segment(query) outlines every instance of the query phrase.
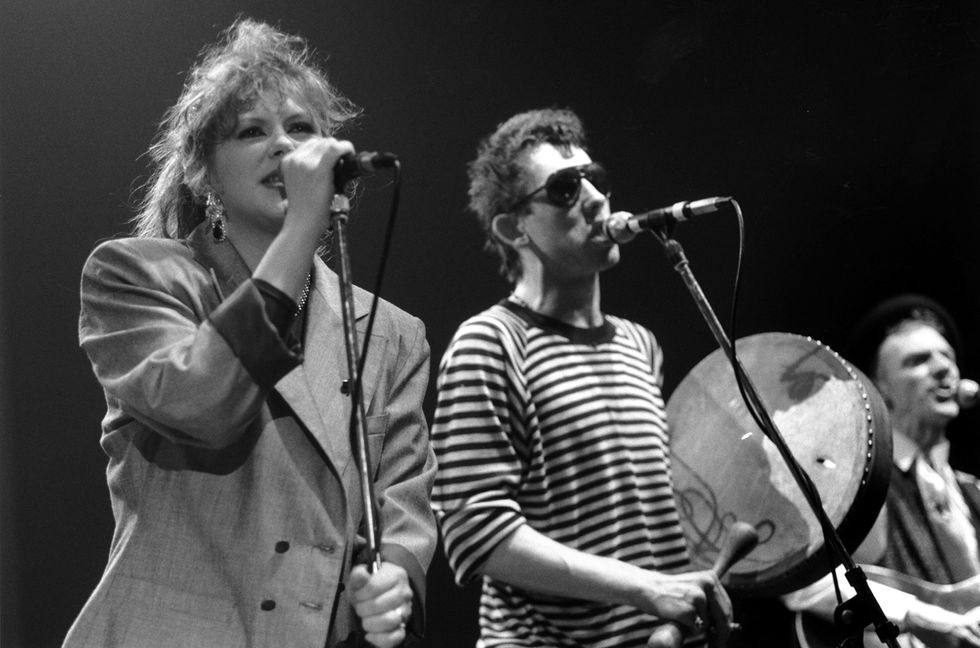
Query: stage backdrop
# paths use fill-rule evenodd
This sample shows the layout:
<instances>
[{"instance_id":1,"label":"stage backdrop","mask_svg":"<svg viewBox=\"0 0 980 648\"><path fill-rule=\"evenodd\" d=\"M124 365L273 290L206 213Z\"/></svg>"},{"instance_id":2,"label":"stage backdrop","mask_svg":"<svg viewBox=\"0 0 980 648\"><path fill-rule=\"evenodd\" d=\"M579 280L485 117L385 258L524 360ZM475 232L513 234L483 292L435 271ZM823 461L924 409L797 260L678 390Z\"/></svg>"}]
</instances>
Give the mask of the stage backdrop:
<instances>
[{"instance_id":1,"label":"stage backdrop","mask_svg":"<svg viewBox=\"0 0 980 648\"><path fill-rule=\"evenodd\" d=\"M747 0L652 3L643 1L357 0L254 1L2 0L0 4L0 215L2 260L0 474L2 493L2 645L6 648L56 647L104 568L112 526L98 433L103 397L77 344L78 278L82 264L95 242L125 232L147 167L144 152L198 50L241 12L303 34L327 56L332 79L366 112L349 136L360 150L393 150L404 163L403 192L383 296L425 320L436 364L458 322L507 294L466 205L465 167L479 139L517 110L566 105L580 112L590 130L594 157L606 163L614 180L613 208L636 211L718 194L736 197L744 210L747 238L737 335L768 331L805 333L836 347L845 341L849 325L874 301L898 291L923 291L944 302L960 320L969 345L962 363L968 376L980 373L980 277L978 273L980 146L980 15L969 0L888 0L884 2ZM665 346L667 393L715 343L653 238L640 238L623 249L623 262L604 276L604 307L650 326ZM733 216L720 212L677 230L711 303L727 322L737 256L737 229ZM455 588L441 554L431 570L430 646L473 645L476 591ZM384 176L367 181L351 230L356 280L371 287L391 191ZM954 436L958 466L977 469L976 419L969 416Z\"/></svg>"}]
</instances>

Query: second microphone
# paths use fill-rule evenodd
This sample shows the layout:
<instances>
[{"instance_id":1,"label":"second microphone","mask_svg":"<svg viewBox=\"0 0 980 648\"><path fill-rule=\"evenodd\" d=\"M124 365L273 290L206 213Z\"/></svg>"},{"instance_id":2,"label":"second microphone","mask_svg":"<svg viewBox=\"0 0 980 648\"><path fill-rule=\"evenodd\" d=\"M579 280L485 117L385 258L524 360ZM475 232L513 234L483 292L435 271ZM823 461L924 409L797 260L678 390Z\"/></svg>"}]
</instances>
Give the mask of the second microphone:
<instances>
[{"instance_id":1,"label":"second microphone","mask_svg":"<svg viewBox=\"0 0 980 648\"><path fill-rule=\"evenodd\" d=\"M604 219L595 222L594 226L610 241L618 243L626 243L632 241L638 233L647 230L653 230L683 222L702 215L718 211L721 206L731 201L731 197L714 197L692 201L682 201L669 206L633 215L628 212L616 212Z\"/></svg>"}]
</instances>

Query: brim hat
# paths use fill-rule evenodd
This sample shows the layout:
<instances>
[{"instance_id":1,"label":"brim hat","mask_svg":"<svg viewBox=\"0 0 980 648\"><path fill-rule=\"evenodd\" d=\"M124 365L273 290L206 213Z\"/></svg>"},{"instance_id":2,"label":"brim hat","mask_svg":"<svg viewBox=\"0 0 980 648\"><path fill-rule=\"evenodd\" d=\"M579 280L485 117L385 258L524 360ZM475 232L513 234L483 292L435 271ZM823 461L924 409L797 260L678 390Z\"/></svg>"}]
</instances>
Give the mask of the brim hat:
<instances>
[{"instance_id":1,"label":"brim hat","mask_svg":"<svg viewBox=\"0 0 980 648\"><path fill-rule=\"evenodd\" d=\"M879 347L891 329L904 320L919 319L924 315L938 322L939 331L952 346L958 357L962 356L962 338L959 330L949 312L933 299L919 294L899 294L880 303L869 311L855 326L844 351L844 356L869 377L874 377Z\"/></svg>"}]
</instances>

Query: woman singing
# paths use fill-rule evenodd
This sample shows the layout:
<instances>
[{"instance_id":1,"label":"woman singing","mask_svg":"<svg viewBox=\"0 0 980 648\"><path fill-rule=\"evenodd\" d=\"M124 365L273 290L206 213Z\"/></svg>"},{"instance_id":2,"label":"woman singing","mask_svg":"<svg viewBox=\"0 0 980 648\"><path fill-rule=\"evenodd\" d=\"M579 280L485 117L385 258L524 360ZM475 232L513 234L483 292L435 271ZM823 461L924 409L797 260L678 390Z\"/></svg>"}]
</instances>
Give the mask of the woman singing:
<instances>
[{"instance_id":1,"label":"woman singing","mask_svg":"<svg viewBox=\"0 0 980 648\"><path fill-rule=\"evenodd\" d=\"M429 351L421 321L382 301L365 363L363 393L373 477L383 535L381 568L371 572L357 562L358 536L364 513L348 427L351 406L337 279L317 254L327 229L336 161L354 147L332 136L357 110L329 84L302 39L249 20L238 20L201 57L176 104L168 112L150 152L155 168L135 224L135 236L99 244L85 264L81 285L80 341L107 399L101 444L109 459L107 477L116 524L106 571L64 641L67 647L320 647L337 645L361 630L373 645L386 648L421 635L425 570L434 550L436 533L428 502L435 467L421 407L428 376ZM357 325L362 339L371 295L355 289Z\"/></svg>"}]
</instances>

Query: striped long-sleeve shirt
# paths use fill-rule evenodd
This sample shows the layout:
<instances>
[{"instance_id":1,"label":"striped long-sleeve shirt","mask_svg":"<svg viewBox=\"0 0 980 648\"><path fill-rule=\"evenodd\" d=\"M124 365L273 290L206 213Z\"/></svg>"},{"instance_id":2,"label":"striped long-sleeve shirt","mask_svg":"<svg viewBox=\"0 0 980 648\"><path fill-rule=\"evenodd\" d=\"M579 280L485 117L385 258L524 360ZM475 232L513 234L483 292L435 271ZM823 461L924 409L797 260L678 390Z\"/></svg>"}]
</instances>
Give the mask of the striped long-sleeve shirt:
<instances>
[{"instance_id":1,"label":"striped long-sleeve shirt","mask_svg":"<svg viewBox=\"0 0 980 648\"><path fill-rule=\"evenodd\" d=\"M460 585L478 575L484 562L502 540L524 524L569 547L662 571L679 571L689 562L673 497L669 471L667 429L661 387L661 351L651 332L633 322L607 315L603 326L591 329L573 327L504 301L461 324L440 364L437 410L432 430L439 466L433 497L449 562ZM538 596L484 576L480 610L481 646L645 646L655 619L627 606Z\"/></svg>"}]
</instances>

